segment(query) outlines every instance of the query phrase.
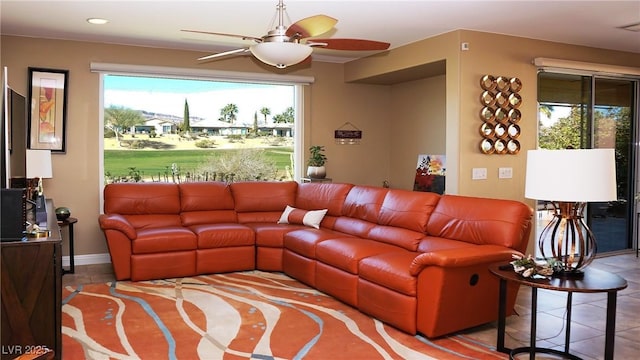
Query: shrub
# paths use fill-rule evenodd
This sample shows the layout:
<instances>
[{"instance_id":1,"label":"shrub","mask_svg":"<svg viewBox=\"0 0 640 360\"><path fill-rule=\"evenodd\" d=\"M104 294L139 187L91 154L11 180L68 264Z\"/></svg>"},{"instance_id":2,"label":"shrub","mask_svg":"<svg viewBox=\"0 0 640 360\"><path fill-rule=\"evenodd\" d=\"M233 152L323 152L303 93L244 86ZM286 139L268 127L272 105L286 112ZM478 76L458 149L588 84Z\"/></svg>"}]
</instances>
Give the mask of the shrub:
<instances>
[{"instance_id":1,"label":"shrub","mask_svg":"<svg viewBox=\"0 0 640 360\"><path fill-rule=\"evenodd\" d=\"M214 148L216 144L215 141L216 140L208 139L202 139L195 142L195 146L199 148Z\"/></svg>"},{"instance_id":2,"label":"shrub","mask_svg":"<svg viewBox=\"0 0 640 360\"><path fill-rule=\"evenodd\" d=\"M198 169L197 173L217 174L218 180L229 181L243 181L266 180L276 180L277 170L276 164L267 157L263 150L257 149L244 149L239 151L227 152L219 157L213 158L205 165Z\"/></svg>"}]
</instances>

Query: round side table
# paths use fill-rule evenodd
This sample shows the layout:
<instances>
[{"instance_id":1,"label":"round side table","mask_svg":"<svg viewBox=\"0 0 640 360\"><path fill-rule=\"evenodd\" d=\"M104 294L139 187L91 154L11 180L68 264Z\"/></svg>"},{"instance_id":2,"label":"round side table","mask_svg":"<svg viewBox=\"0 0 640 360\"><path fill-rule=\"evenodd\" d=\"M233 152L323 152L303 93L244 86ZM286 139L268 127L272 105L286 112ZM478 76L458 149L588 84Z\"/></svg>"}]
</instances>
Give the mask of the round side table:
<instances>
[{"instance_id":1,"label":"round side table","mask_svg":"<svg viewBox=\"0 0 640 360\"><path fill-rule=\"evenodd\" d=\"M607 297L604 360L613 360L614 349L615 323L617 296L617 292L627 287L627 281L618 275L597 269L587 268L584 272L584 277L579 279L554 277L547 279L532 279L523 277L515 272L510 264L501 263L490 266L489 270L500 279L499 312L497 342L497 351L510 354L512 360L516 354L530 353L530 359L535 359L535 353L543 353L559 355L571 359L581 359L569 352L571 326L571 306L573 293L596 293L607 292ZM564 351L546 348L536 347L537 295L537 289L544 289L563 292L567 292L567 312ZM531 287L531 329L529 346L512 349L504 347L506 319L507 282L515 282L521 285Z\"/></svg>"}]
</instances>

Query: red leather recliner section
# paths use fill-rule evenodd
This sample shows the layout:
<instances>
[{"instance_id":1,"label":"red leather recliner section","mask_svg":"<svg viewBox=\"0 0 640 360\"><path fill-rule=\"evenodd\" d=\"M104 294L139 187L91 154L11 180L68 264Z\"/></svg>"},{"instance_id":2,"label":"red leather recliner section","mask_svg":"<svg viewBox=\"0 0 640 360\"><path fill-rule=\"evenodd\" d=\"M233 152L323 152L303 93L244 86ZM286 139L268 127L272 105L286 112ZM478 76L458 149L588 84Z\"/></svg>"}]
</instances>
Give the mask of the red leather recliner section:
<instances>
[{"instance_id":1,"label":"red leather recliner section","mask_svg":"<svg viewBox=\"0 0 640 360\"><path fill-rule=\"evenodd\" d=\"M510 261L512 253L525 251L531 228L532 209L516 201L448 195L338 183L244 182L234 183L205 182L179 184L157 183L124 183L106 185L104 192L104 214L98 218L109 248L116 278L136 280L192 276L198 274L250 270L281 271L408 333L419 332L429 337L436 337L497 319L498 279L488 272L488 264ZM286 205L305 210L328 210L318 229L299 224L278 224ZM513 307L518 286L510 286L507 306Z\"/></svg>"}]
</instances>

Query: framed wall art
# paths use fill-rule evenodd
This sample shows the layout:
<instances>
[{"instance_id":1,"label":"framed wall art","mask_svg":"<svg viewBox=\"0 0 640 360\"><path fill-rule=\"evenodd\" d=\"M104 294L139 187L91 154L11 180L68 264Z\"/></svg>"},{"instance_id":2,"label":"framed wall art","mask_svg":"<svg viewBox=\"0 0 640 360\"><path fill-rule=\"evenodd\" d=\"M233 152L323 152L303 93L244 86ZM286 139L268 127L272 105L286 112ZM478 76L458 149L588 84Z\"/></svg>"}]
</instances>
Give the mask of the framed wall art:
<instances>
[{"instance_id":1,"label":"framed wall art","mask_svg":"<svg viewBox=\"0 0 640 360\"><path fill-rule=\"evenodd\" d=\"M33 149L48 149L54 152L65 152L67 94L68 86L68 70L60 70L29 67L28 72L29 95L28 148Z\"/></svg>"}]
</instances>

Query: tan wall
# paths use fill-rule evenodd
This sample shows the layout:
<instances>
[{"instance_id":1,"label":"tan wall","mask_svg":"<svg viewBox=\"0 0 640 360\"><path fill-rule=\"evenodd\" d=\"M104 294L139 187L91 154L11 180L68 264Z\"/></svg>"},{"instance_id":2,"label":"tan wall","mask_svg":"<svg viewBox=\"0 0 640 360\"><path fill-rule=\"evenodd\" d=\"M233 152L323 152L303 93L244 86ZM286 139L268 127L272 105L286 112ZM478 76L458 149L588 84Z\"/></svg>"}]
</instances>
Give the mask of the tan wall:
<instances>
[{"instance_id":1,"label":"tan wall","mask_svg":"<svg viewBox=\"0 0 640 360\"><path fill-rule=\"evenodd\" d=\"M461 107L460 116L460 150L463 155L460 160L461 175L460 180L460 192L479 196L500 197L524 200L524 182L526 162L526 150L537 148L537 68L531 63L535 57L546 57L596 63L613 64L628 66L637 66L640 62L640 54L632 54L521 38L510 36L467 31L461 31L461 40L469 43L470 50L462 53L461 63L460 92ZM500 155L483 155L478 150L478 142L480 138L478 133L480 104L479 99L480 94L479 79L485 74L512 76L522 79L523 87L520 93L524 101L521 107L522 119L519 123L522 135L519 139L522 147L520 154L514 156ZM471 180L471 169L478 166L487 167L489 179L485 181ZM513 167L513 179L498 179L498 167Z\"/></svg>"},{"instance_id":2,"label":"tan wall","mask_svg":"<svg viewBox=\"0 0 640 360\"><path fill-rule=\"evenodd\" d=\"M389 119L390 125L391 141L390 152L392 160L390 166L390 180L391 187L412 190L417 162L419 154L446 154L446 110L446 98L444 89L446 88L446 76L441 75L424 79L406 82L392 86L391 95L391 108L394 109Z\"/></svg>"},{"instance_id":3,"label":"tan wall","mask_svg":"<svg viewBox=\"0 0 640 360\"><path fill-rule=\"evenodd\" d=\"M446 59L446 116L447 192L467 195L514 199L534 203L524 198L524 174L526 163L526 150L535 148L537 144L537 68L531 64L535 57L545 57L587 62L637 67L640 62L640 54L635 54L542 41L511 36L461 30L419 41L379 55L351 62L345 65L345 81L366 82L381 75ZM479 98L481 91L479 80L484 74L501 75L520 78L524 84L520 93L524 101L520 108L522 113L520 142L522 151L517 155L484 155L479 150L480 103ZM406 131L391 131L392 154L400 156L415 156L394 148L405 141ZM488 180L472 180L471 175L473 167L485 167L488 172ZM498 179L499 167L513 167L513 179ZM409 163L409 159L392 156L392 164ZM462 42L469 43L469 51L459 50ZM392 177L398 169L397 165L392 165ZM394 106L394 111L402 111ZM398 84L393 89L400 88Z\"/></svg>"},{"instance_id":4,"label":"tan wall","mask_svg":"<svg viewBox=\"0 0 640 360\"><path fill-rule=\"evenodd\" d=\"M335 182L346 182L380 186L384 180L388 178L390 157L389 150L389 118L391 111L388 86L344 83L342 65L323 63L315 63L313 68L316 79L310 90L311 96L311 118L305 120L305 134L311 134L309 145L325 145L328 160L326 164L327 174ZM339 145L335 143L334 131L344 126L348 122L362 131L362 139L359 145Z\"/></svg>"},{"instance_id":5,"label":"tan wall","mask_svg":"<svg viewBox=\"0 0 640 360\"><path fill-rule=\"evenodd\" d=\"M54 178L45 180L44 185L47 196L54 199L56 206L68 206L79 221L75 228L75 255L107 253L107 248L97 222L100 211L99 199L101 194L99 161L100 157L99 136L99 75L89 71L91 62L114 63L255 72L273 71L244 56L230 60L199 64L194 60L203 54L194 52L90 43L1 36L1 66L8 66L8 82L19 92L27 94L28 67L37 67L69 70L66 154L55 154L52 159ZM378 185L389 176L389 140L387 134L389 91L388 86L344 84L342 64L314 63L312 67L287 71L283 73L316 77L316 82L309 87L305 101L305 149L311 144L327 145L328 173L336 181ZM364 137L361 146L342 146L334 144L333 131L349 120L364 132Z\"/></svg>"}]
</instances>

